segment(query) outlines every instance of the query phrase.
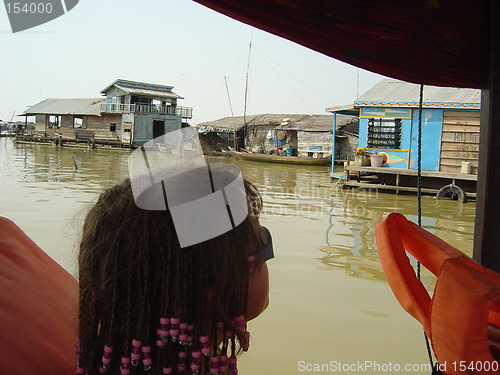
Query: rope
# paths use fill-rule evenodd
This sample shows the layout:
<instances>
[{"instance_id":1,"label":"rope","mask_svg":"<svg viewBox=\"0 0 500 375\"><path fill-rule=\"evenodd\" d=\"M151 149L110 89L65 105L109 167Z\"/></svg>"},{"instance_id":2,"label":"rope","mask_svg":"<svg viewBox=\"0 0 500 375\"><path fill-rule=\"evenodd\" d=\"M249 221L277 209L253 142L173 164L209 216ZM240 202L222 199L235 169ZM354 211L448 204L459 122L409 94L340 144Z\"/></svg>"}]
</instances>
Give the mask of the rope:
<instances>
[{"instance_id":1,"label":"rope","mask_svg":"<svg viewBox=\"0 0 500 375\"><path fill-rule=\"evenodd\" d=\"M422 138L422 117L423 95L423 86L421 83L420 88L419 109L418 132L418 138L417 140L418 144L417 159L418 157L417 176L417 188L418 210L418 225L420 226L422 225L421 220L422 213L421 210L421 172L422 166L421 160L422 152L421 148Z\"/></svg>"},{"instance_id":2,"label":"rope","mask_svg":"<svg viewBox=\"0 0 500 375\"><path fill-rule=\"evenodd\" d=\"M422 222L421 218L422 214L421 203L421 167L422 169L421 160L422 155L421 151L422 135L421 137L422 127L422 118L423 96L423 84L420 85L419 106L418 128L417 141L417 222L419 226L422 226ZM417 262L417 277L419 281L421 277L421 266L420 262Z\"/></svg>"},{"instance_id":3,"label":"rope","mask_svg":"<svg viewBox=\"0 0 500 375\"><path fill-rule=\"evenodd\" d=\"M422 219L421 184L422 154L421 146L422 144L422 126L423 88L423 84L420 85L419 110L418 125L417 148L417 222L419 226L422 226ZM424 337L428 356L432 368L434 368L432 353L428 337L424 330ZM421 278L421 265L419 261L417 263L417 277L419 281Z\"/></svg>"}]
</instances>

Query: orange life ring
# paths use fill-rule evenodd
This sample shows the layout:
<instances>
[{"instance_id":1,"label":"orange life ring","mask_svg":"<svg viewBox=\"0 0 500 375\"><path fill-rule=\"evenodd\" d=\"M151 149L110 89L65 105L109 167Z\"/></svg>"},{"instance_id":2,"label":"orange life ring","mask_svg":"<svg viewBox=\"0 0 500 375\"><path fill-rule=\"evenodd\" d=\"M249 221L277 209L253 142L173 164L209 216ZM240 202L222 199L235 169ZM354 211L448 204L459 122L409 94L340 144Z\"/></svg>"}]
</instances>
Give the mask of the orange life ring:
<instances>
[{"instance_id":1,"label":"orange life ring","mask_svg":"<svg viewBox=\"0 0 500 375\"><path fill-rule=\"evenodd\" d=\"M76 356L74 349L77 335L78 315L78 283L74 278L38 247L25 233L10 220L0 217L0 352L2 356L0 363L0 374L15 374L23 375L36 374L45 375L74 373Z\"/></svg>"},{"instance_id":2,"label":"orange life ring","mask_svg":"<svg viewBox=\"0 0 500 375\"><path fill-rule=\"evenodd\" d=\"M385 163L386 165L389 159L389 155L388 154L384 152L380 152L381 155L383 155L383 159L382 164L384 165Z\"/></svg>"},{"instance_id":3,"label":"orange life ring","mask_svg":"<svg viewBox=\"0 0 500 375\"><path fill-rule=\"evenodd\" d=\"M455 248L408 220L400 214L393 213L376 226L376 240L381 263L390 286L399 302L406 311L420 322L431 341L438 362L450 364L459 361L466 363L493 363L497 361L490 350L488 342L488 323L500 327L500 275L480 265ZM410 253L438 278L432 299L423 285L417 278L405 251ZM448 366L444 372L448 374L488 374L498 373L498 368L494 371L476 371L477 367L464 369Z\"/></svg>"}]
</instances>

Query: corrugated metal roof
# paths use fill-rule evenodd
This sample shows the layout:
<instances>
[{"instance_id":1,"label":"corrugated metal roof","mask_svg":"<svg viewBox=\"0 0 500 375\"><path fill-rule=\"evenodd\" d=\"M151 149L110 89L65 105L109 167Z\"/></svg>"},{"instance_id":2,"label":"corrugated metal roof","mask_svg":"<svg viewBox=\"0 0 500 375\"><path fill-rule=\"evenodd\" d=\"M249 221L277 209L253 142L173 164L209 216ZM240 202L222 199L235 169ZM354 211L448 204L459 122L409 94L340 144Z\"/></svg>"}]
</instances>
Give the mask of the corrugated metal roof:
<instances>
[{"instance_id":1,"label":"corrugated metal roof","mask_svg":"<svg viewBox=\"0 0 500 375\"><path fill-rule=\"evenodd\" d=\"M258 115L247 115L246 119L248 126L269 126L287 130L320 131L331 131L333 122L332 115L318 115L296 114L262 114ZM241 129L244 125L243 116L237 116L233 117L228 117L213 121L201 123L196 126L199 131L230 132ZM352 121L357 121L357 116L338 115L337 122L337 127L340 127Z\"/></svg>"},{"instance_id":2,"label":"corrugated metal roof","mask_svg":"<svg viewBox=\"0 0 500 375\"><path fill-rule=\"evenodd\" d=\"M46 99L26 109L22 115L34 115L38 114L57 115L69 114L74 115L100 115L100 103L106 99L101 97L102 98L88 98L66 99Z\"/></svg>"},{"instance_id":3,"label":"corrugated metal roof","mask_svg":"<svg viewBox=\"0 0 500 375\"><path fill-rule=\"evenodd\" d=\"M134 88L125 87L120 85L116 85L114 86L125 92L129 94L145 95L150 96L169 98L182 99L184 98L173 92L167 92L148 89Z\"/></svg>"},{"instance_id":4,"label":"corrugated metal roof","mask_svg":"<svg viewBox=\"0 0 500 375\"><path fill-rule=\"evenodd\" d=\"M173 86L171 86L134 81L125 80L121 79L117 79L100 92L105 95L109 89L114 86L127 93L143 95L162 97L171 98L184 99L176 93L172 92Z\"/></svg>"},{"instance_id":5,"label":"corrugated metal roof","mask_svg":"<svg viewBox=\"0 0 500 375\"><path fill-rule=\"evenodd\" d=\"M365 102L400 102L419 103L419 98L420 85L392 79L384 79L366 92L355 101L355 105ZM481 91L477 89L453 88L448 87L424 86L424 96L423 101L429 103L480 103Z\"/></svg>"}]
</instances>

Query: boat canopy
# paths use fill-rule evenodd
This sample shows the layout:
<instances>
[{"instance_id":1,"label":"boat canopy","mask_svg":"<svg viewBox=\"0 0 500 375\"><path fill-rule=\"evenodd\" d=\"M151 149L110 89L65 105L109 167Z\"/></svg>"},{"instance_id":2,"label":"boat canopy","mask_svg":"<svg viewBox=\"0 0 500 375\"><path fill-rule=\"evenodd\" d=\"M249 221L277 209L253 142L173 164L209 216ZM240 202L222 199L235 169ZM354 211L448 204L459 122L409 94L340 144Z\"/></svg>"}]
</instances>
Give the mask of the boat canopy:
<instances>
[{"instance_id":1,"label":"boat canopy","mask_svg":"<svg viewBox=\"0 0 500 375\"><path fill-rule=\"evenodd\" d=\"M389 77L420 84L452 87L481 88L483 67L488 48L488 31L483 22L487 2L470 0L459 1L393 0L381 2L361 0L316 0L312 2L291 0L194 0L199 3L228 16L268 32L285 38L339 60Z\"/></svg>"}]
</instances>

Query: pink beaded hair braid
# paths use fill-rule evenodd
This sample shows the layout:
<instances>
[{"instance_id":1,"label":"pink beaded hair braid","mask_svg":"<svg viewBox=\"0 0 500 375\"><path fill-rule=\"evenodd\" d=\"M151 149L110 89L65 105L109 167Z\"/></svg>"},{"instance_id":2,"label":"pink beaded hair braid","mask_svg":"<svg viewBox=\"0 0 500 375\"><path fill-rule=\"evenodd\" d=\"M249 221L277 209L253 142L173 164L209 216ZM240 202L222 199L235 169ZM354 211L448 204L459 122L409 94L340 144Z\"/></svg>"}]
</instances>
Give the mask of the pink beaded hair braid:
<instances>
[{"instance_id":1,"label":"pink beaded hair braid","mask_svg":"<svg viewBox=\"0 0 500 375\"><path fill-rule=\"evenodd\" d=\"M169 211L147 211L136 207L129 180L104 192L89 212L85 220L79 255L80 299L78 358L75 374L189 374L237 374L236 357L239 351L248 349L249 339L245 319L248 291L249 275L261 266L263 260L260 251L258 216L262 202L255 187L245 180L245 187L250 214L241 224L228 232L207 241L184 248L180 247Z\"/></svg>"}]
</instances>

